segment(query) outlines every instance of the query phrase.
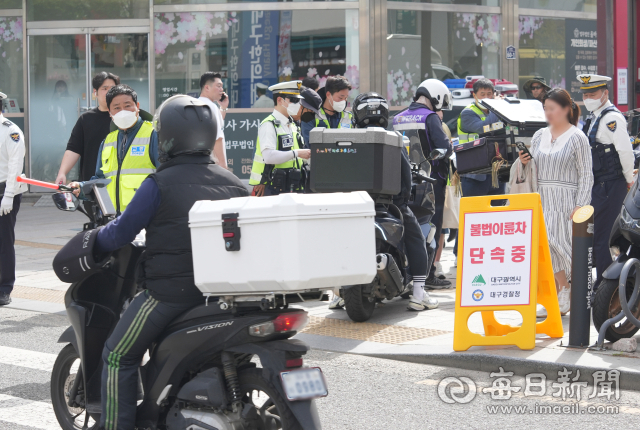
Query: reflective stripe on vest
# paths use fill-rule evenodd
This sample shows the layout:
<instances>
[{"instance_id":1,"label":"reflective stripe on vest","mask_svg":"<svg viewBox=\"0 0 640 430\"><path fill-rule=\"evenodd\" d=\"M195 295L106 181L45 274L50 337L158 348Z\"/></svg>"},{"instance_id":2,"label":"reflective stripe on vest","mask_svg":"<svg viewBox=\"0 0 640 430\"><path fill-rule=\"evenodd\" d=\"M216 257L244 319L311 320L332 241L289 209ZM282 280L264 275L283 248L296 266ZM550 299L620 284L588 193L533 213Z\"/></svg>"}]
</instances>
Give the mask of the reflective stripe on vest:
<instances>
[{"instance_id":1,"label":"reflective stripe on vest","mask_svg":"<svg viewBox=\"0 0 640 430\"><path fill-rule=\"evenodd\" d=\"M459 142L460 144L465 143L478 139L479 135L478 133L467 133L461 130L461 119L462 111L457 121L457 129ZM483 122L486 118L486 114L479 108L473 103L465 108L463 111L469 109L478 115Z\"/></svg>"},{"instance_id":2,"label":"reflective stripe on vest","mask_svg":"<svg viewBox=\"0 0 640 430\"><path fill-rule=\"evenodd\" d=\"M337 128L352 128L352 112L343 111L341 112L340 121ZM322 117L316 114L315 127L318 127L321 121L325 124L326 128L331 128L330 123L326 117L326 115L323 109L324 108L320 108L320 112L322 115Z\"/></svg>"},{"instance_id":3,"label":"reflective stripe on vest","mask_svg":"<svg viewBox=\"0 0 640 430\"><path fill-rule=\"evenodd\" d=\"M262 180L262 175L264 171L265 163L261 151L259 133L256 143L256 150L251 171L249 184L254 186L260 184ZM278 145L278 136L291 135L285 131L282 125L276 126L275 122L276 120L273 115L270 115L262 121L261 126L267 122L271 122L275 128L276 134L276 149L279 150ZM292 150L302 149L299 145L299 132L294 123L293 126L293 131L292 135L293 139L293 145ZM296 167L296 158L274 166L274 169L286 169ZM298 161L298 165L302 165L302 161Z\"/></svg>"},{"instance_id":4,"label":"reflective stripe on vest","mask_svg":"<svg viewBox=\"0 0 640 430\"><path fill-rule=\"evenodd\" d=\"M150 148L150 141L153 130L152 122L144 121L130 145L120 165L118 159L117 141L119 130L113 131L106 137L101 154L102 165L101 169L105 177L113 179L107 186L107 190L117 212L122 213L130 202L137 190L148 175L154 173L156 169L151 159Z\"/></svg>"}]
</instances>

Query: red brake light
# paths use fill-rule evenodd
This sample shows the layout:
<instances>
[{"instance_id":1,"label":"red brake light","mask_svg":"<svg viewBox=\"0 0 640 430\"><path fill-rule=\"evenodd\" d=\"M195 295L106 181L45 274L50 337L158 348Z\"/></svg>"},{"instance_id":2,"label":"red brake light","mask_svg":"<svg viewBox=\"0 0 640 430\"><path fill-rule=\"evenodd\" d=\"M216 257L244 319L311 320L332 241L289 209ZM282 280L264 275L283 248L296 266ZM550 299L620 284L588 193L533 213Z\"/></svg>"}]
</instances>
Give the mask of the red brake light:
<instances>
[{"instance_id":1,"label":"red brake light","mask_svg":"<svg viewBox=\"0 0 640 430\"><path fill-rule=\"evenodd\" d=\"M286 360L286 367L289 368L293 368L302 367L303 363L303 359L302 358L299 358L295 359L290 359Z\"/></svg>"},{"instance_id":2,"label":"red brake light","mask_svg":"<svg viewBox=\"0 0 640 430\"><path fill-rule=\"evenodd\" d=\"M298 312L296 313L291 313L279 315L273 322L275 332L282 332L299 331L307 325L308 321L308 317L306 312Z\"/></svg>"}]
</instances>

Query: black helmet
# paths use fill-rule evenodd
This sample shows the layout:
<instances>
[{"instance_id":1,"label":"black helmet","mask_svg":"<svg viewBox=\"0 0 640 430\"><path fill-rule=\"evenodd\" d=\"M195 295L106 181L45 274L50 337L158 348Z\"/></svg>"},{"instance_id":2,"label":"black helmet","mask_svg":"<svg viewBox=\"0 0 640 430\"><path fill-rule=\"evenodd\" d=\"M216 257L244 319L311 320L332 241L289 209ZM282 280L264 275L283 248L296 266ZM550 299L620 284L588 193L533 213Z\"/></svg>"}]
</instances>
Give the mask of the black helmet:
<instances>
[{"instance_id":1,"label":"black helmet","mask_svg":"<svg viewBox=\"0 0 640 430\"><path fill-rule=\"evenodd\" d=\"M81 232L72 238L55 256L53 262L53 269L58 278L63 282L68 283L78 282L94 273L104 266L110 254L100 257L98 261L94 256L93 249L100 228Z\"/></svg>"},{"instance_id":2,"label":"black helmet","mask_svg":"<svg viewBox=\"0 0 640 430\"><path fill-rule=\"evenodd\" d=\"M354 125L358 128L365 128L369 126L378 126L386 129L389 122L388 103L384 97L374 92L368 92L357 96L353 104L352 112Z\"/></svg>"},{"instance_id":3,"label":"black helmet","mask_svg":"<svg viewBox=\"0 0 640 430\"><path fill-rule=\"evenodd\" d=\"M163 162L182 154L199 154L208 155L212 152L217 136L217 121L210 107L204 102L186 95L176 95L168 99L159 107L154 116L153 124L158 136L159 161Z\"/></svg>"}]
</instances>

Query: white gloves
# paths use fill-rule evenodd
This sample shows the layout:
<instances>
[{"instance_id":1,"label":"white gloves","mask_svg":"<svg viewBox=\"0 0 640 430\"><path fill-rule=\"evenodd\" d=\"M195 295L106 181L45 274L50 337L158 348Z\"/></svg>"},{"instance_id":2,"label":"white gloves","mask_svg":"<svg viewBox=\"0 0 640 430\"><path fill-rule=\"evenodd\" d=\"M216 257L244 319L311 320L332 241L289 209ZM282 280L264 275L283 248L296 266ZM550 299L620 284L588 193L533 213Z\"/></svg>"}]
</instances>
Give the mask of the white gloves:
<instances>
[{"instance_id":1,"label":"white gloves","mask_svg":"<svg viewBox=\"0 0 640 430\"><path fill-rule=\"evenodd\" d=\"M5 195L2 199L2 200L0 204L0 216L6 215L10 213L12 211L13 207L13 197L10 197Z\"/></svg>"}]
</instances>

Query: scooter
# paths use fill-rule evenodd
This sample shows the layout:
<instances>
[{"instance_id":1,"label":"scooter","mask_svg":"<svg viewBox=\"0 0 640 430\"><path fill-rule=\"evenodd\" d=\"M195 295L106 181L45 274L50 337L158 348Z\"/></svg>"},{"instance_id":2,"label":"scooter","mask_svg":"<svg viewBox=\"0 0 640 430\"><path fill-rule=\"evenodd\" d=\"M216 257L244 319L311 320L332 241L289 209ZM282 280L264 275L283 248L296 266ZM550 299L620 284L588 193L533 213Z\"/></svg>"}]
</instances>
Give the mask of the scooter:
<instances>
[{"instance_id":1,"label":"scooter","mask_svg":"<svg viewBox=\"0 0 640 430\"><path fill-rule=\"evenodd\" d=\"M172 430L317 429L321 427L314 399L328 394L326 383L320 368L303 368L303 357L310 348L304 343L291 338L307 325L308 317L304 310L288 308L297 298L276 296L257 302L216 303L211 300L188 310L171 322L150 348L139 369L138 400L136 428ZM63 430L98 428L101 414L101 377L103 365L102 352L105 342L128 304L139 291L135 276L137 263L144 251L144 237L138 237L134 242L110 254L100 270L81 281L71 284L65 296L65 305L71 326L60 336L58 342L66 344L56 359L51 377L51 396L54 412ZM115 213L109 200L104 181L86 182L83 191L92 201L94 219L85 226L85 230L106 224ZM61 210L85 212L71 193L53 194L55 205Z\"/></svg>"},{"instance_id":2,"label":"scooter","mask_svg":"<svg viewBox=\"0 0 640 430\"><path fill-rule=\"evenodd\" d=\"M410 281L408 261L405 251L403 237L404 231L402 214L399 208L392 204L390 197L386 202L378 196L372 196L376 202L375 226L377 275L370 284L345 286L341 287L341 296L345 301L345 309L350 319L356 322L363 322L370 319L377 303L385 299L390 300L396 297L408 297L412 292L412 285ZM411 203L413 207L419 207L423 209L422 217L433 216L429 207L430 201L435 209L435 199L432 186L435 182L424 169L430 170L428 162L415 165L412 169L412 178L414 185L412 192ZM428 252L429 264L433 262L435 254L434 228L429 228L427 232L427 239L433 252ZM443 159L447 152L442 150L434 150L430 155L429 160ZM424 161L429 161L423 156ZM419 148L421 154L423 149Z\"/></svg>"},{"instance_id":3,"label":"scooter","mask_svg":"<svg viewBox=\"0 0 640 430\"><path fill-rule=\"evenodd\" d=\"M591 299L592 315L595 328L599 331L605 321L618 315L622 310L619 294L619 280L622 269L626 261L632 258L640 259L640 195L638 178L636 180L625 198L620 214L617 218L612 229L609 242L612 255L615 259L605 271L601 282L593 294ZM639 329L625 318L609 327L605 334L605 339L609 341L614 342L620 339L632 337ZM631 297L637 274L633 268L627 279L626 284L627 297ZM640 315L640 306L637 302L629 304L632 312L637 319Z\"/></svg>"}]
</instances>

